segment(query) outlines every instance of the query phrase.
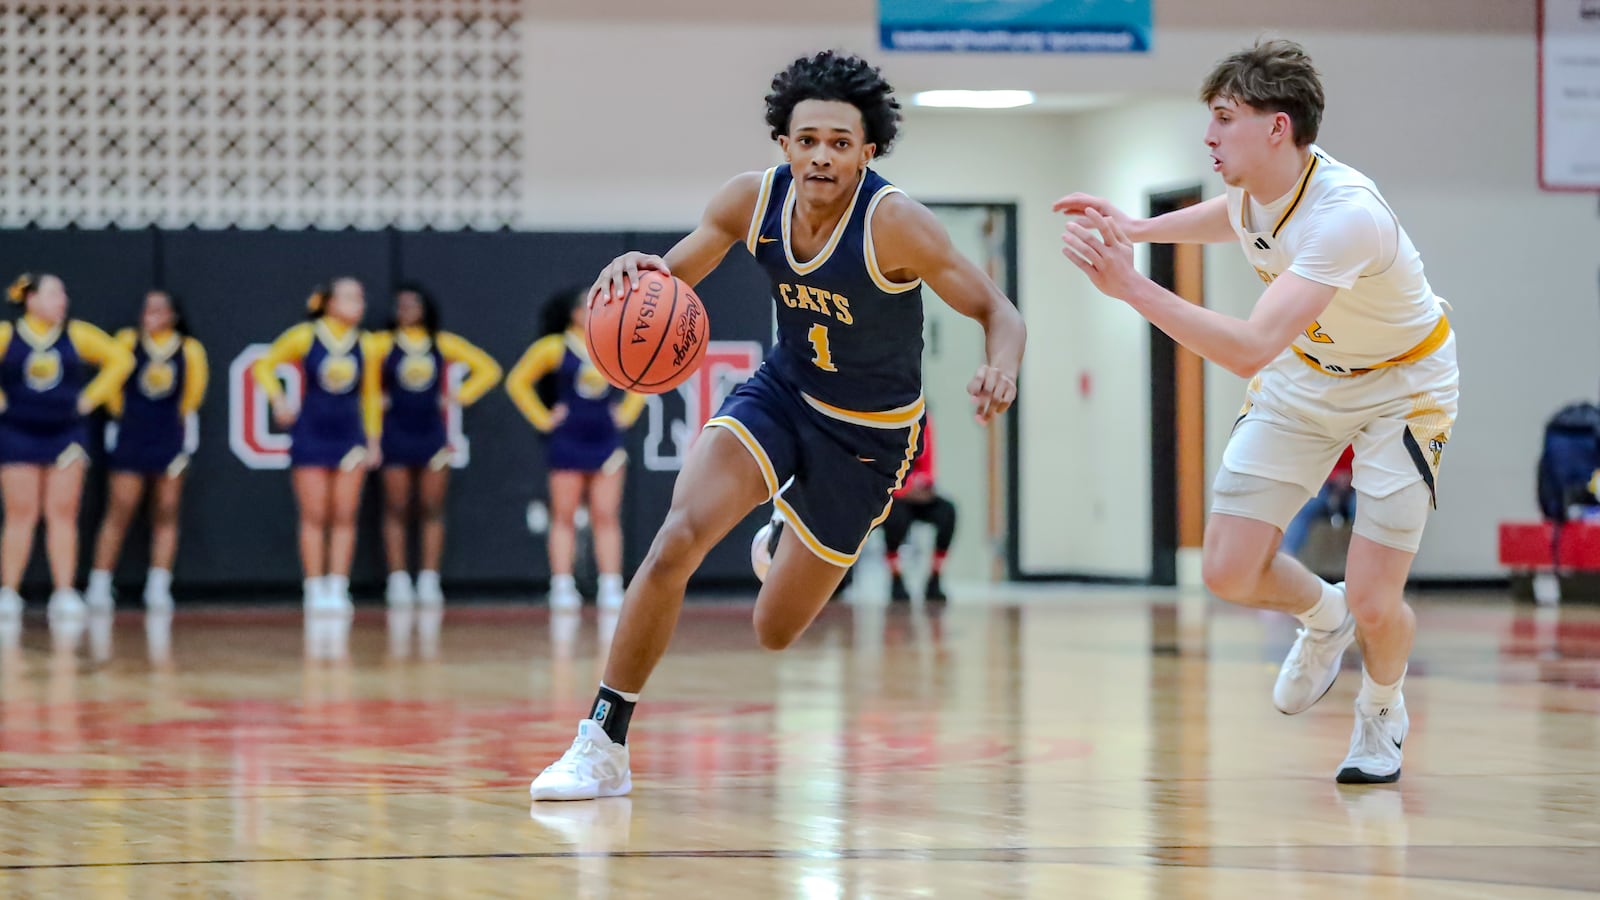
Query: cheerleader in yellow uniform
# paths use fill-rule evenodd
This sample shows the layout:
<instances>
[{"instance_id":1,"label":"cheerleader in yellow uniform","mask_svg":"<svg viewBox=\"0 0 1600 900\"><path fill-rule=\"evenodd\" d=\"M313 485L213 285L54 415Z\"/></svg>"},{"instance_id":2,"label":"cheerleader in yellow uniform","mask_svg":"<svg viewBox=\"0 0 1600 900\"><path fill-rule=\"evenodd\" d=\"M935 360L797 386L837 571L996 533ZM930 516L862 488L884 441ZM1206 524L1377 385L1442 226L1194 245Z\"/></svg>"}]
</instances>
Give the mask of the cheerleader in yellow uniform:
<instances>
[{"instance_id":1,"label":"cheerleader in yellow uniform","mask_svg":"<svg viewBox=\"0 0 1600 900\"><path fill-rule=\"evenodd\" d=\"M78 549L77 521L87 457L87 415L119 393L134 366L133 355L99 328L68 317L68 296L61 278L51 275L25 274L14 280L7 299L24 307L16 323L0 323L0 492L4 499L4 523L0 538L0 615L15 617L23 606L18 590L32 550L35 530L42 512L47 528L46 550L54 589L48 608L52 620L81 618L86 607L73 585ZM99 367L91 380L88 368Z\"/></svg>"},{"instance_id":2,"label":"cheerleader in yellow uniform","mask_svg":"<svg viewBox=\"0 0 1600 900\"><path fill-rule=\"evenodd\" d=\"M308 320L283 333L253 367L254 380L268 393L276 423L290 430L292 480L299 508L299 544L305 578L304 593L306 611L319 614L347 614L353 609L349 595L349 574L355 546L357 513L366 471L379 465L382 410L379 360L373 336L359 328L365 312L364 288L357 279L344 277L314 291L308 303ZM303 389L298 405L291 403L276 375L278 366L299 362Z\"/></svg>"}]
</instances>

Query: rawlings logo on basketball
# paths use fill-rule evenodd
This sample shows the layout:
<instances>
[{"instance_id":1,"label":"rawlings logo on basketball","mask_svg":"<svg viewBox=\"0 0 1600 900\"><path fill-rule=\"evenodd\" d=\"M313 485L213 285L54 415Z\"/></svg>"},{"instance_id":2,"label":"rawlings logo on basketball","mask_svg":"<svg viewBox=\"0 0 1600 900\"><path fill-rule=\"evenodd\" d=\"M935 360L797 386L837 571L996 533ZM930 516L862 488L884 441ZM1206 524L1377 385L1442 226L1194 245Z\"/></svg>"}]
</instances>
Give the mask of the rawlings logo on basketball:
<instances>
[{"instance_id":1,"label":"rawlings logo on basketball","mask_svg":"<svg viewBox=\"0 0 1600 900\"><path fill-rule=\"evenodd\" d=\"M678 340L673 344L673 366L681 366L686 358L690 356L698 349L702 339L700 331L701 309L698 305L691 304L679 320L677 331Z\"/></svg>"},{"instance_id":2,"label":"rawlings logo on basketball","mask_svg":"<svg viewBox=\"0 0 1600 900\"><path fill-rule=\"evenodd\" d=\"M650 270L641 274L623 301L602 303L590 308L584 338L591 362L612 386L645 394L660 394L674 389L690 377L702 358L709 329L708 315L698 296L679 278Z\"/></svg>"}]
</instances>

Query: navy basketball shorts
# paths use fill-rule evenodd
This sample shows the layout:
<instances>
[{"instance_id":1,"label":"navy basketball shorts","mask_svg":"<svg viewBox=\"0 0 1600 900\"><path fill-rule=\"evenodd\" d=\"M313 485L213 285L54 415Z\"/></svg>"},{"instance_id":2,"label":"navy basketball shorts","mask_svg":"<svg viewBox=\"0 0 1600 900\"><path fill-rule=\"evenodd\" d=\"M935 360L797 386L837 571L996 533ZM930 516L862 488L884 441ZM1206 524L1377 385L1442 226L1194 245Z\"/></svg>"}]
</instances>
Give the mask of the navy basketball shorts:
<instances>
[{"instance_id":1,"label":"navy basketball shorts","mask_svg":"<svg viewBox=\"0 0 1600 900\"><path fill-rule=\"evenodd\" d=\"M843 568L854 564L869 533L886 518L894 491L900 487L918 449L923 427L923 401L888 412L855 412L826 404L798 390L765 364L731 394L705 428L724 428L731 432L755 458L776 508L806 547L819 558Z\"/></svg>"}]
</instances>

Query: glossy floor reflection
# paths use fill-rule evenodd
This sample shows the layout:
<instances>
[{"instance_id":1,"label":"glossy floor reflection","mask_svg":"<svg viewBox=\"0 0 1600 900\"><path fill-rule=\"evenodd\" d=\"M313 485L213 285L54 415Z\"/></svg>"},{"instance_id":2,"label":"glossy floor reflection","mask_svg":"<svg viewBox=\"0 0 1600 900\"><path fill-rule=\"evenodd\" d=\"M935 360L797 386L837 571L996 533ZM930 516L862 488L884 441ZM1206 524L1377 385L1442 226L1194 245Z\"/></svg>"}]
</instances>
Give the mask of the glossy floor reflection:
<instances>
[{"instance_id":1,"label":"glossy floor reflection","mask_svg":"<svg viewBox=\"0 0 1600 900\"><path fill-rule=\"evenodd\" d=\"M1281 717L1269 702L1277 662L1293 638L1291 622L1156 591L1061 588L935 610L836 605L789 651L772 655L755 646L746 605L692 605L634 720L634 795L585 805L528 804L527 780L563 750L588 705L614 621L587 613L553 618L544 608L460 605L439 613L362 609L351 623L305 628L297 609L183 609L163 620L128 611L53 634L41 615L0 631L0 897L50 897L1150 897L1559 897L1600 890L1600 609L1520 607L1497 595L1420 597L1421 638L1406 690L1413 723L1401 785L1342 789L1331 778L1344 753L1359 676L1354 657L1328 699L1301 717Z\"/></svg>"}]
</instances>

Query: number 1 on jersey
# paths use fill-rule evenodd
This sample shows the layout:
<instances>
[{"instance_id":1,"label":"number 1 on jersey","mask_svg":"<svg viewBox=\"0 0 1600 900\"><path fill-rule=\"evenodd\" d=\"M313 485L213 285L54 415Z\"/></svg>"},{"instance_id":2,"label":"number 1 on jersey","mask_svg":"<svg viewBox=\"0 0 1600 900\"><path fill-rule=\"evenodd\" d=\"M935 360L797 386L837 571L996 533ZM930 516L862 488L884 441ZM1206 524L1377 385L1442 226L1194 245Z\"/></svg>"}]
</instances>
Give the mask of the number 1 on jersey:
<instances>
[{"instance_id":1,"label":"number 1 on jersey","mask_svg":"<svg viewBox=\"0 0 1600 900\"><path fill-rule=\"evenodd\" d=\"M813 324L809 330L808 337L814 352L813 362L818 368L828 372L838 371L832 363L828 340L828 331L825 325Z\"/></svg>"}]
</instances>

